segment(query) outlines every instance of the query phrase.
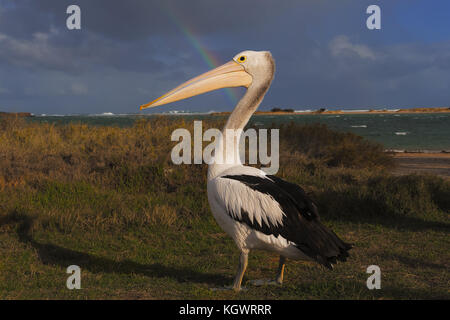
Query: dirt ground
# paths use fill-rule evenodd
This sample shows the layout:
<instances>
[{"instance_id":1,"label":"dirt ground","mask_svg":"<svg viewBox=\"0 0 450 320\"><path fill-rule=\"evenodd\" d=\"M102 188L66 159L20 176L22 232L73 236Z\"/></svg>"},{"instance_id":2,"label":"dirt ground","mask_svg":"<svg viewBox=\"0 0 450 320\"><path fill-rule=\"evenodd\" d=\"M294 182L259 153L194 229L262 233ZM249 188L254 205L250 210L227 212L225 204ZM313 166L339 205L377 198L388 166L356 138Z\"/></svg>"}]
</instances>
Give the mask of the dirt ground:
<instances>
[{"instance_id":1,"label":"dirt ground","mask_svg":"<svg viewBox=\"0 0 450 320\"><path fill-rule=\"evenodd\" d=\"M394 170L394 174L398 174L400 175L414 173L428 173L435 174L447 179L450 179L450 153L396 153L395 157L398 167Z\"/></svg>"}]
</instances>

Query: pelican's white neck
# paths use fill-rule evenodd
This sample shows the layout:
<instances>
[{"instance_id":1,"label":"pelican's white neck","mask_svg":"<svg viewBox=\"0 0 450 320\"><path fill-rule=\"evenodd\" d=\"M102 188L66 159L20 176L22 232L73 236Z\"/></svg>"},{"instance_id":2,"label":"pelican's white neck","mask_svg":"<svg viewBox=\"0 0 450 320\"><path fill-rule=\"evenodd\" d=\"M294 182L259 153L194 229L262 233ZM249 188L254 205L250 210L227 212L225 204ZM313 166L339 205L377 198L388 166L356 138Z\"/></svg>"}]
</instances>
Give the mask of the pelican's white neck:
<instances>
[{"instance_id":1,"label":"pelican's white neck","mask_svg":"<svg viewBox=\"0 0 450 320\"><path fill-rule=\"evenodd\" d=\"M216 159L225 159L223 164L214 163L208 166L208 180L215 178L223 171L231 167L242 164L239 157L239 142L241 134L246 125L253 114L257 109L262 101L269 87L273 77L273 70L270 75L259 81L256 79L249 87L246 93L238 103L233 111L230 115L222 131L222 135L217 150ZM232 159L231 161L227 161L227 155L229 160ZM227 152L227 146L233 146L229 147Z\"/></svg>"}]
</instances>

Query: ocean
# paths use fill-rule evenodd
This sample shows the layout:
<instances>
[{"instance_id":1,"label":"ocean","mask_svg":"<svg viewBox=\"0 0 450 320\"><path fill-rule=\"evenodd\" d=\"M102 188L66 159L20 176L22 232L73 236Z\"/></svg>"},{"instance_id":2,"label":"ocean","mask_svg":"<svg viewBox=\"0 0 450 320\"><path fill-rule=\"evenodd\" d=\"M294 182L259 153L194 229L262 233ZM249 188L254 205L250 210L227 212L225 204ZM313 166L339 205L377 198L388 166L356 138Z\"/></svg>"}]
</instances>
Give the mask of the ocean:
<instances>
[{"instance_id":1,"label":"ocean","mask_svg":"<svg viewBox=\"0 0 450 320\"><path fill-rule=\"evenodd\" d=\"M333 129L344 132L352 132L373 141L381 143L387 150L433 152L450 152L450 113L412 113L408 114L335 114L313 115L254 115L250 121L250 126L256 128L273 124L280 124L292 122L301 124L314 123L322 123ZM100 115L44 115L32 117L31 121L58 123L80 122L92 125L115 126L125 127L130 126L138 119L155 117L157 115L116 115L108 113ZM214 116L206 114L180 114L176 115L166 115L170 117L184 117L186 121L205 120Z\"/></svg>"}]
</instances>

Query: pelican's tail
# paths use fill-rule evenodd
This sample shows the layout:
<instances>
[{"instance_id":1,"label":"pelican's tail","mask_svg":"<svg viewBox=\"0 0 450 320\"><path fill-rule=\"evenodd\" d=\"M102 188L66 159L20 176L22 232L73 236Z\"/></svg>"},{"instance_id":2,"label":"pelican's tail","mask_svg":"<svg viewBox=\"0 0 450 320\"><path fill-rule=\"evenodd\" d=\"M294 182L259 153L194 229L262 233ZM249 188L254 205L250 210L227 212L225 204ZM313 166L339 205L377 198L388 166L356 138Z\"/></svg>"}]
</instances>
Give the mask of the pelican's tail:
<instances>
[{"instance_id":1,"label":"pelican's tail","mask_svg":"<svg viewBox=\"0 0 450 320\"><path fill-rule=\"evenodd\" d=\"M338 237L333 231L329 229L325 226L320 223L318 223L320 231L321 238L319 242L321 248L320 248L319 252L322 253L316 256L316 261L331 270L334 264L337 264L338 261L345 262L349 256L349 251L354 245L345 242Z\"/></svg>"}]
</instances>

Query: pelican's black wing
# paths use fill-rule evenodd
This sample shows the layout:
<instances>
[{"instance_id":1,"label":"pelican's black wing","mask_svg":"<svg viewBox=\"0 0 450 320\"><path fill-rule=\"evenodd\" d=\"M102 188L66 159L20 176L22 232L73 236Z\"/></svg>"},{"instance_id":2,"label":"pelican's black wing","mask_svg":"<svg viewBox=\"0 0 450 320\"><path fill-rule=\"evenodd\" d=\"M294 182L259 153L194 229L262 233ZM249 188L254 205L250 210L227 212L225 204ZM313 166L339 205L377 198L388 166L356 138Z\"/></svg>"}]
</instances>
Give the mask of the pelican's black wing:
<instances>
[{"instance_id":1,"label":"pelican's black wing","mask_svg":"<svg viewBox=\"0 0 450 320\"><path fill-rule=\"evenodd\" d=\"M264 176L244 175L229 175L223 176L220 178L236 180L243 184L254 191L269 195L278 203L283 212L283 217L280 224L267 223L257 224L254 219L250 219L248 213L242 209L238 218L234 215L231 216L237 220L248 225L254 229L268 235L281 236L294 243L298 249L311 258L331 269L333 264L338 260L345 261L352 246L343 241L331 230L322 224L320 221L316 206L301 187L271 175Z\"/></svg>"}]
</instances>

